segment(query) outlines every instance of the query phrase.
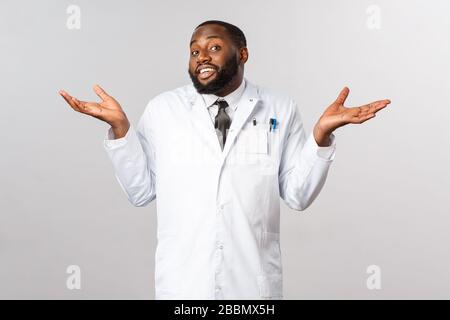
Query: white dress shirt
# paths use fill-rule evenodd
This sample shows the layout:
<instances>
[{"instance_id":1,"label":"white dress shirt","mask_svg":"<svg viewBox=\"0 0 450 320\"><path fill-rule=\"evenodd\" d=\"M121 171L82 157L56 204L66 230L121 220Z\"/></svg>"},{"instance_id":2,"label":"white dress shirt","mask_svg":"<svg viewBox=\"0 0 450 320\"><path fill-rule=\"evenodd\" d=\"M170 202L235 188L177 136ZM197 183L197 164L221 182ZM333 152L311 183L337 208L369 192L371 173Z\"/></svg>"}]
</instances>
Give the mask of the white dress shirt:
<instances>
[{"instance_id":1,"label":"white dress shirt","mask_svg":"<svg viewBox=\"0 0 450 320\"><path fill-rule=\"evenodd\" d=\"M205 105L208 109L213 125L215 122L215 118L218 112L218 105L214 103L219 99L224 100L228 103L228 107L224 110L228 115L232 121L234 113L238 107L238 103L244 91L245 87L245 78L243 80L237 89L227 95L223 97L218 96L213 94L202 94L202 97L205 103ZM223 150L223 145L222 132L218 129L216 129L216 133L218 137L218 140L220 144Z\"/></svg>"},{"instance_id":2,"label":"white dress shirt","mask_svg":"<svg viewBox=\"0 0 450 320\"><path fill-rule=\"evenodd\" d=\"M157 245L155 259L155 299L279 299L283 297L280 239L280 198L293 210L305 210L318 195L324 184L335 153L335 139L332 134L330 147L319 147L312 134L306 135L297 104L289 97L252 84L246 79L237 104L231 102L234 115L224 148L220 148L211 115L206 107L208 103L195 89L192 84L162 93L149 102L136 128L132 124L125 137L115 140L111 128L104 142L104 146L112 162L118 182L133 205L144 206L157 197ZM269 125L270 118L276 118L277 126L273 130Z\"/></svg>"},{"instance_id":3,"label":"white dress shirt","mask_svg":"<svg viewBox=\"0 0 450 320\"><path fill-rule=\"evenodd\" d=\"M243 80L238 88L226 96L222 97L212 94L202 94L202 97L209 112L213 123L218 112L218 104L213 104L216 100L220 98L228 102L229 107L225 109L225 110L232 121L234 113L238 106L238 103L244 91L245 87L245 78Z\"/></svg>"}]
</instances>

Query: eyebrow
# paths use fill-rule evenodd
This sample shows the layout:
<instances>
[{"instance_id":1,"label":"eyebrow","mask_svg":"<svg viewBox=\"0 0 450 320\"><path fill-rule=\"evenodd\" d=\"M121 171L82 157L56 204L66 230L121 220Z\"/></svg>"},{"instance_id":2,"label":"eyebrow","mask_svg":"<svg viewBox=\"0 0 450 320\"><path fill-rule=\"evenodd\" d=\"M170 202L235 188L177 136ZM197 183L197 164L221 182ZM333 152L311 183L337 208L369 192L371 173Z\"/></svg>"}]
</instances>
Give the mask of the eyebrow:
<instances>
[{"instance_id":1,"label":"eyebrow","mask_svg":"<svg viewBox=\"0 0 450 320\"><path fill-rule=\"evenodd\" d=\"M220 39L224 39L223 38L217 35L210 35L212 36L208 36L206 39L216 38ZM194 41L193 39L190 43L190 47L194 42L198 41L194 39Z\"/></svg>"}]
</instances>

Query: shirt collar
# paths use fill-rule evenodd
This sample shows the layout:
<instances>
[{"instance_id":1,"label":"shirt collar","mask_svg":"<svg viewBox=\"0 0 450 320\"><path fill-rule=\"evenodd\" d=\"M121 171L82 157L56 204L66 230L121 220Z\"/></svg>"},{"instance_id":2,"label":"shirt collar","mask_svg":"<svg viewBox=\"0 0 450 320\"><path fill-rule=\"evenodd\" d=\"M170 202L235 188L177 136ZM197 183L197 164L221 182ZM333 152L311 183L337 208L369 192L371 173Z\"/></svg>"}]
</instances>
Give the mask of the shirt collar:
<instances>
[{"instance_id":1,"label":"shirt collar","mask_svg":"<svg viewBox=\"0 0 450 320\"><path fill-rule=\"evenodd\" d=\"M246 85L245 80L246 79L243 79L239 87L235 90L226 96L224 97L220 97L216 95L212 94L201 94L202 97L204 101L207 108L209 107L219 98L226 100L229 106L234 108L235 110L237 107L237 105L244 91Z\"/></svg>"}]
</instances>

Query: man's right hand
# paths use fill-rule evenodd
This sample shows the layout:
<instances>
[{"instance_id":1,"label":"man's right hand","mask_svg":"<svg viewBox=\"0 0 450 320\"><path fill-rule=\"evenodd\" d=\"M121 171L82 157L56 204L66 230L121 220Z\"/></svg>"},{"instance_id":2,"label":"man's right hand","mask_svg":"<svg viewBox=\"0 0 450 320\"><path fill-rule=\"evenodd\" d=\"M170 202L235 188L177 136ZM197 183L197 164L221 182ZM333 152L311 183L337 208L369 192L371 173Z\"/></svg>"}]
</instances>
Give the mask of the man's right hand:
<instances>
[{"instance_id":1,"label":"man's right hand","mask_svg":"<svg viewBox=\"0 0 450 320\"><path fill-rule=\"evenodd\" d=\"M99 85L95 85L93 89L102 101L100 103L80 101L63 90L60 90L59 93L74 110L81 113L86 114L106 122L111 126L116 140L117 139L124 137L129 130L130 124L126 115L117 101L106 93Z\"/></svg>"}]
</instances>

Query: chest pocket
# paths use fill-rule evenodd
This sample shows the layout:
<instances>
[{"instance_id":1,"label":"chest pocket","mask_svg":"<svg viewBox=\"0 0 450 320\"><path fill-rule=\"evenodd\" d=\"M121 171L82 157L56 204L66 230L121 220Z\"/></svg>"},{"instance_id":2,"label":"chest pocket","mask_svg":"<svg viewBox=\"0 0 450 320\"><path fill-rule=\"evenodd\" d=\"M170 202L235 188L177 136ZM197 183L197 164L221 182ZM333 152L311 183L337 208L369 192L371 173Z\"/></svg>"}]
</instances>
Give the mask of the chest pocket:
<instances>
[{"instance_id":1,"label":"chest pocket","mask_svg":"<svg viewBox=\"0 0 450 320\"><path fill-rule=\"evenodd\" d=\"M248 170L252 170L256 173L266 175L270 175L277 172L276 162L277 162L271 151L273 147L268 125L264 124L258 124L255 126L251 123L244 126L239 133L236 141L232 159L234 165L245 166Z\"/></svg>"},{"instance_id":2,"label":"chest pocket","mask_svg":"<svg viewBox=\"0 0 450 320\"><path fill-rule=\"evenodd\" d=\"M268 141L268 133L267 126L262 125L258 125L254 126L252 125L243 128L240 132L237 138L236 148L236 152L240 154L254 154L267 155L269 150Z\"/></svg>"}]
</instances>

